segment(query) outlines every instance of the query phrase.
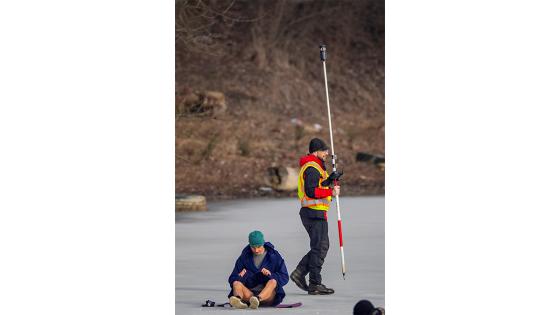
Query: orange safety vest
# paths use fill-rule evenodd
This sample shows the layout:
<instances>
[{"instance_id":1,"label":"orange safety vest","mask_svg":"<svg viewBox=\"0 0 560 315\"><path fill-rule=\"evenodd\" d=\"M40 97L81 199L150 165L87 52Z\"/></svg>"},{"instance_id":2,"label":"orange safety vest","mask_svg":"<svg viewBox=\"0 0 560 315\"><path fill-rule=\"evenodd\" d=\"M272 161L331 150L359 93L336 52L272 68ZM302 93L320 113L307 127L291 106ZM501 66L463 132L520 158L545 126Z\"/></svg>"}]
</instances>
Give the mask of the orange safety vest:
<instances>
[{"instance_id":1,"label":"orange safety vest","mask_svg":"<svg viewBox=\"0 0 560 315\"><path fill-rule=\"evenodd\" d=\"M316 210L329 211L330 203L332 199L330 196L325 198L319 199L312 198L308 197L305 193L304 174L305 170L309 167L313 167L320 173L321 177L319 180L319 184L318 188L323 189L330 189L327 187L322 187L322 182L328 178L328 174L318 163L313 161L309 161L302 166L299 173L298 188L298 196L301 202L301 206Z\"/></svg>"}]
</instances>

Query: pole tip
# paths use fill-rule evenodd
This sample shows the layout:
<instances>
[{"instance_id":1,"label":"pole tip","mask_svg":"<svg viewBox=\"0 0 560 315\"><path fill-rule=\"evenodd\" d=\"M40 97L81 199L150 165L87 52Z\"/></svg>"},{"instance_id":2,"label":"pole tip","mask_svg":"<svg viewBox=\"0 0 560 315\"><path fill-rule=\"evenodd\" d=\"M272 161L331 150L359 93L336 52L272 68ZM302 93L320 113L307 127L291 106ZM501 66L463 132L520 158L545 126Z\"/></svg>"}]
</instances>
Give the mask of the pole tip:
<instances>
[{"instance_id":1,"label":"pole tip","mask_svg":"<svg viewBox=\"0 0 560 315\"><path fill-rule=\"evenodd\" d=\"M343 280L345 280L345 273L343 273Z\"/></svg>"},{"instance_id":2,"label":"pole tip","mask_svg":"<svg viewBox=\"0 0 560 315\"><path fill-rule=\"evenodd\" d=\"M320 55L321 61L325 62L327 58L326 45L322 44L320 46Z\"/></svg>"}]
</instances>

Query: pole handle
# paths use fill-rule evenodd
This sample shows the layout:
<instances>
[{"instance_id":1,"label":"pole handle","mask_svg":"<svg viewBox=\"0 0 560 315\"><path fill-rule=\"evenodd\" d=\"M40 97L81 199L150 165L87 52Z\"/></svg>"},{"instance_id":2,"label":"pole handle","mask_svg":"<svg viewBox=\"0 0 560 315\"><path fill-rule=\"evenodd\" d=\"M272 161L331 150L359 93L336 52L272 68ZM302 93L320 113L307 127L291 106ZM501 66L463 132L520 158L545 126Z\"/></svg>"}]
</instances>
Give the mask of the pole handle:
<instances>
[{"instance_id":1,"label":"pole handle","mask_svg":"<svg viewBox=\"0 0 560 315\"><path fill-rule=\"evenodd\" d=\"M325 62L327 58L327 56L326 45L322 44L320 46L320 55L321 61Z\"/></svg>"}]
</instances>

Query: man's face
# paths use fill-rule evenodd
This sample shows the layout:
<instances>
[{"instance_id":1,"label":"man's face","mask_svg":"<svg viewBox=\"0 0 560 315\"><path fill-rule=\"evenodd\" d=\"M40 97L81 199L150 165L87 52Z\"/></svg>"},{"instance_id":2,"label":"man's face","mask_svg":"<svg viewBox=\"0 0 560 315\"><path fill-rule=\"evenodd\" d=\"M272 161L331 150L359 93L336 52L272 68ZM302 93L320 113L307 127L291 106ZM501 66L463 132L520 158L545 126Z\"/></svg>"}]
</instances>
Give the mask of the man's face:
<instances>
[{"instance_id":1,"label":"man's face","mask_svg":"<svg viewBox=\"0 0 560 315\"><path fill-rule=\"evenodd\" d=\"M327 150L323 150L325 151L317 151L317 157L323 161L326 162L326 160L328 156L329 151Z\"/></svg>"},{"instance_id":2,"label":"man's face","mask_svg":"<svg viewBox=\"0 0 560 315\"><path fill-rule=\"evenodd\" d=\"M264 246L260 246L256 247L251 246L251 251L252 249L253 254L259 255L263 254L264 250Z\"/></svg>"}]
</instances>

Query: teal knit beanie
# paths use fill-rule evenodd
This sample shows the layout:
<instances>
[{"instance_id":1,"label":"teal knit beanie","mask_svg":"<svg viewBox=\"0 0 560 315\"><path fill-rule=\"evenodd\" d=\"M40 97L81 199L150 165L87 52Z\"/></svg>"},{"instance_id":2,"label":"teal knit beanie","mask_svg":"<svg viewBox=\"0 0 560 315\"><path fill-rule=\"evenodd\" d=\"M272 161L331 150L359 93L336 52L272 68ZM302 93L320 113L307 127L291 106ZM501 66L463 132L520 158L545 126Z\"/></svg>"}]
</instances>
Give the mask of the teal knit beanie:
<instances>
[{"instance_id":1,"label":"teal knit beanie","mask_svg":"<svg viewBox=\"0 0 560 315\"><path fill-rule=\"evenodd\" d=\"M264 244L264 236L262 232L258 231L254 231L250 233L248 237L249 241L249 245L252 247L256 247L263 246Z\"/></svg>"}]
</instances>

